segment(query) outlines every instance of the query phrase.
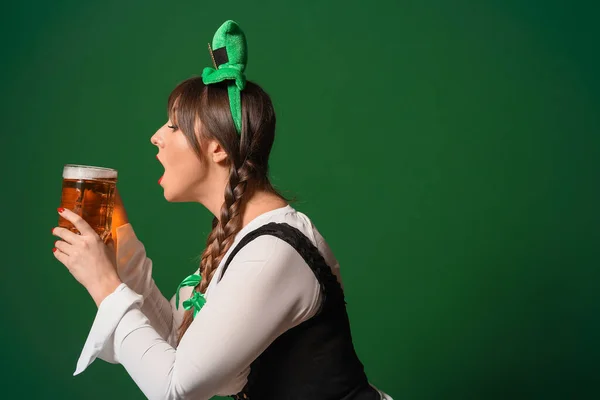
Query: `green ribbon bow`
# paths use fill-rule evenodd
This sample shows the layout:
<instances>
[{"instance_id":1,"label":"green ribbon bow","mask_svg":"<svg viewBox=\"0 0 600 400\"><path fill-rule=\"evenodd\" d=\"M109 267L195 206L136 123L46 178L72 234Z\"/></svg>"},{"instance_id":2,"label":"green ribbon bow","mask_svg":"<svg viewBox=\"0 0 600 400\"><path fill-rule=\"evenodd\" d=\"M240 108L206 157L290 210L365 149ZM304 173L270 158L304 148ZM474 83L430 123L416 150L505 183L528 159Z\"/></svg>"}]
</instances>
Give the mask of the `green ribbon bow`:
<instances>
[{"instance_id":1,"label":"green ribbon bow","mask_svg":"<svg viewBox=\"0 0 600 400\"><path fill-rule=\"evenodd\" d=\"M194 318L206 302L204 294L194 290L192 295L189 299L185 300L182 304L184 309L187 310L194 308L193 315ZM197 274L192 274L184 279L179 285L176 292L176 309L178 309L179 303L179 295L180 289L184 286L189 286L196 287L201 281L201 276Z\"/></svg>"},{"instance_id":2,"label":"green ribbon bow","mask_svg":"<svg viewBox=\"0 0 600 400\"><path fill-rule=\"evenodd\" d=\"M241 91L245 88L246 80L244 73L247 61L247 47L245 35L239 26L235 21L229 20L221 25L214 35L212 43L212 49L209 43L209 49L215 68L209 67L204 68L202 75L203 82L207 85L225 81L228 81L228 93L231 113L237 133L241 134L242 117L241 104Z\"/></svg>"}]
</instances>

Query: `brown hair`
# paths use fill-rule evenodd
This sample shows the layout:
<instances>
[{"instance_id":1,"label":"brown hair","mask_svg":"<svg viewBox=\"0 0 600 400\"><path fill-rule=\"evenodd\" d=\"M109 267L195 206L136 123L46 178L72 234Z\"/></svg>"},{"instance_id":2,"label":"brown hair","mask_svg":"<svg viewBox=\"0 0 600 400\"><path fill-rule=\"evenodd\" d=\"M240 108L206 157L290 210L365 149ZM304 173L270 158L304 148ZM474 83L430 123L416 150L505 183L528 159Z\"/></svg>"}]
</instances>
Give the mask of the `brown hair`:
<instances>
[{"instance_id":1,"label":"brown hair","mask_svg":"<svg viewBox=\"0 0 600 400\"><path fill-rule=\"evenodd\" d=\"M199 76L182 81L170 94L167 107L170 119L185 135L190 145L201 159L203 142L208 139L217 139L228 155L230 172L224 195L225 200L221 208L219 218L215 217L212 223L212 230L207 239L206 247L201 256L200 267L202 282L193 289L204 294L223 256L230 247L241 228L243 211L245 203L253 191L268 191L286 200L272 185L268 177L268 160L274 139L276 119L272 103L268 95L257 85L248 81L241 95L242 109L242 122L241 135L237 133L231 114L226 83L205 85ZM187 310L178 332L177 344L193 321L192 310Z\"/></svg>"}]
</instances>

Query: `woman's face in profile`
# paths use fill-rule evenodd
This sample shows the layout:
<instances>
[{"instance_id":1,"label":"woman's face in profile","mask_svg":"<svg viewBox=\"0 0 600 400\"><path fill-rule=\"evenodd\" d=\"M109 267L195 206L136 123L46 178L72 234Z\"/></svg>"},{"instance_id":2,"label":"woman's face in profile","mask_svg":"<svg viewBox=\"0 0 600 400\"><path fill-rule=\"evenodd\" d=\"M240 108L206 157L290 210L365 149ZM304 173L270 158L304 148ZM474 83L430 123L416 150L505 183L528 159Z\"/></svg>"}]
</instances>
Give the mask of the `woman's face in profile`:
<instances>
[{"instance_id":1,"label":"woman's face in profile","mask_svg":"<svg viewBox=\"0 0 600 400\"><path fill-rule=\"evenodd\" d=\"M202 189L202 184L207 178L207 168L197 155L190 145L184 133L169 119L163 126L161 126L151 138L151 143L158 147L157 158L164 168L164 173L161 177L157 177L158 183L164 189L164 196L167 201L174 202L178 202L197 201L199 193Z\"/></svg>"}]
</instances>

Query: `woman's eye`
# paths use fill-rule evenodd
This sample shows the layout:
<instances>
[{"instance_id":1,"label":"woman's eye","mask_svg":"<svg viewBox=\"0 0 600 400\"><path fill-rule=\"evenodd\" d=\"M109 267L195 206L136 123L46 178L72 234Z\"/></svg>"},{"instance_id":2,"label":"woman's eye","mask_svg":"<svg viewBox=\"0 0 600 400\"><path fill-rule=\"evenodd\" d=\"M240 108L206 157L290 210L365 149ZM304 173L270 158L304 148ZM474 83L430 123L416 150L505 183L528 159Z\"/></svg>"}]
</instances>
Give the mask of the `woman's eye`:
<instances>
[{"instance_id":1,"label":"woman's eye","mask_svg":"<svg viewBox=\"0 0 600 400\"><path fill-rule=\"evenodd\" d=\"M170 128L174 130L178 130L178 126L174 125L168 125L168 128Z\"/></svg>"}]
</instances>

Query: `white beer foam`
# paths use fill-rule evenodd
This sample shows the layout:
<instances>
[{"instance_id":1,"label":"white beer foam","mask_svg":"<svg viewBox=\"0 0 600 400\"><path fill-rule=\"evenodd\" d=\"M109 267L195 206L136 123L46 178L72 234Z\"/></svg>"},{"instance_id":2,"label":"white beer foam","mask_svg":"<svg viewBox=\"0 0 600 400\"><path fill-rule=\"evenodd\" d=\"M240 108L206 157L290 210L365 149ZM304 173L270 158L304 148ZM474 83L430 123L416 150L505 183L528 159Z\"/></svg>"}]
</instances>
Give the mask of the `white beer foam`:
<instances>
[{"instance_id":1,"label":"white beer foam","mask_svg":"<svg viewBox=\"0 0 600 400\"><path fill-rule=\"evenodd\" d=\"M117 170L101 167L86 166L72 165L66 165L63 170L63 179L117 179Z\"/></svg>"}]
</instances>

